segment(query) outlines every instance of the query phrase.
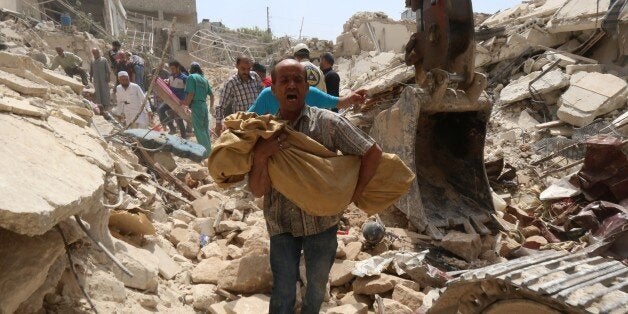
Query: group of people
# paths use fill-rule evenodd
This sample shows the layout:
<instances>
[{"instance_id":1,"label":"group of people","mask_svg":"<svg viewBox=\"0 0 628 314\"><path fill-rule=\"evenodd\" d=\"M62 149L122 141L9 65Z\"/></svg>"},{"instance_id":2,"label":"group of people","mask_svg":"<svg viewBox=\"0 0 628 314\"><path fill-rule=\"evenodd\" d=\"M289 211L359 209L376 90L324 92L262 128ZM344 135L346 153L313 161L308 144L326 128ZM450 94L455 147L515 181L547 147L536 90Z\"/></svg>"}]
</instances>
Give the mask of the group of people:
<instances>
[{"instance_id":1,"label":"group of people","mask_svg":"<svg viewBox=\"0 0 628 314\"><path fill-rule=\"evenodd\" d=\"M373 177L381 159L382 151L375 141L333 110L364 102L367 94L361 89L339 98L339 75L333 71L334 59L330 52L320 56L320 67L311 62L309 48L302 43L293 47L293 55L277 63L268 77L266 67L245 56L238 57L236 61L237 72L224 82L219 103L215 106L216 132L218 136L223 132L223 119L230 114L241 111L275 115L286 122L295 130L303 133L332 151L344 154L360 156L362 161L353 199L360 197L365 187ZM277 134L273 138L257 140L252 156L252 166L249 176L249 188L256 197L265 196L263 209L270 237L270 261L273 274L273 288L270 303L270 313L294 313L299 264L303 252L306 264L307 286L300 313L318 313L322 304L330 271L336 254L338 224L341 216L321 217L309 215L273 188L268 171L268 159L285 147L282 143L285 135ZM147 104L143 87L138 79L143 71L130 61L134 55L121 54L120 44L114 41L107 60L95 47L89 74L96 91L94 99L105 108L109 102L109 85L111 72L118 78L115 92L117 105L126 123L133 127L147 128L151 126L152 113L157 110L162 126L175 133L175 122L182 137L188 137L188 130L183 119L163 104L153 109ZM188 74L179 62L173 60L168 64L170 72L167 81L172 92L182 105L191 109L191 123L197 142L211 151L207 97L214 106L214 94L198 63L192 63ZM59 48L52 68L61 64L68 75L79 74L86 85L88 74L80 69L80 58Z\"/></svg>"}]
</instances>

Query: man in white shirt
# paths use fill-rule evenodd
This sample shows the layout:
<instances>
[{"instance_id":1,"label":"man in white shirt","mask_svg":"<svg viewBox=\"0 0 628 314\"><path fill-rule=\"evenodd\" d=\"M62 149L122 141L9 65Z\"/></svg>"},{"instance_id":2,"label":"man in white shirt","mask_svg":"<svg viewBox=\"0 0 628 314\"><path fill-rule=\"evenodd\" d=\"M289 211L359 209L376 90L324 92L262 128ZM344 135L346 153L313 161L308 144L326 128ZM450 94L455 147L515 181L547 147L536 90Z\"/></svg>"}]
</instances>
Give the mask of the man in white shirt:
<instances>
[{"instance_id":1,"label":"man in white shirt","mask_svg":"<svg viewBox=\"0 0 628 314\"><path fill-rule=\"evenodd\" d=\"M118 79L120 83L116 88L117 107L117 111L123 115L125 125L131 124L129 128L149 128L150 122L152 119L152 113L148 104L142 107L145 95L140 86L134 83L130 82L129 74L125 71L120 71L118 74ZM133 120L141 110L141 113L136 121L133 122Z\"/></svg>"},{"instance_id":2,"label":"man in white shirt","mask_svg":"<svg viewBox=\"0 0 628 314\"><path fill-rule=\"evenodd\" d=\"M319 67L310 62L310 51L307 45L303 43L299 43L293 48L293 52L295 59L301 63L305 67L307 75L307 81L310 86L315 87L324 92L327 92L326 88L325 77L323 73Z\"/></svg>"}]
</instances>

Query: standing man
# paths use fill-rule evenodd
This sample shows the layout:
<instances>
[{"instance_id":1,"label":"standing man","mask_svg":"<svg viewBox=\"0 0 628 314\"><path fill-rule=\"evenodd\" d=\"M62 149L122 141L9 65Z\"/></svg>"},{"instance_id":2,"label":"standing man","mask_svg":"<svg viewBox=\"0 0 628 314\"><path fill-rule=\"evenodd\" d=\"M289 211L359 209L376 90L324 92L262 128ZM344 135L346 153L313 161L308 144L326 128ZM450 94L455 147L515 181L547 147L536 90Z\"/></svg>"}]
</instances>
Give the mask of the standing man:
<instances>
[{"instance_id":1,"label":"standing man","mask_svg":"<svg viewBox=\"0 0 628 314\"><path fill-rule=\"evenodd\" d=\"M116 94L118 110L124 116L125 126L129 126L131 128L149 128L150 122L152 119L152 113L148 104L148 102L143 108L142 105L145 95L141 88L137 84L130 82L129 74L125 71L118 72L118 80L120 84L116 88ZM139 114L138 120L134 121L132 120Z\"/></svg>"},{"instance_id":2,"label":"standing man","mask_svg":"<svg viewBox=\"0 0 628 314\"><path fill-rule=\"evenodd\" d=\"M267 75L267 70L265 66L257 62L255 62L252 67L253 71L258 74L262 81L264 87L270 87L272 84L272 79L268 76Z\"/></svg>"},{"instance_id":3,"label":"standing man","mask_svg":"<svg viewBox=\"0 0 628 314\"><path fill-rule=\"evenodd\" d=\"M239 56L236 61L237 73L228 79L224 84L223 90L219 104L216 107L216 121L215 134L220 135L222 131L222 121L224 117L236 112L242 111L246 111L255 101L262 89L263 84L260 78L256 73L251 71L252 61L250 57L246 56Z\"/></svg>"},{"instance_id":4,"label":"standing man","mask_svg":"<svg viewBox=\"0 0 628 314\"><path fill-rule=\"evenodd\" d=\"M319 67L310 62L310 51L308 47L305 43L298 43L293 49L294 56L305 68L307 72L307 81L309 85L315 87L324 92L327 92L323 73Z\"/></svg>"},{"instance_id":5,"label":"standing man","mask_svg":"<svg viewBox=\"0 0 628 314\"><path fill-rule=\"evenodd\" d=\"M180 72L181 66L178 61L175 60L170 62L169 61L170 75L167 82L168 82L170 89L177 98L182 102L186 97L185 89L188 76ZM176 133L174 123L176 121L178 127L182 138L187 139L186 126L182 118L165 103L164 103L158 108L158 113L162 124L167 121L168 126L170 135Z\"/></svg>"},{"instance_id":6,"label":"standing man","mask_svg":"<svg viewBox=\"0 0 628 314\"><path fill-rule=\"evenodd\" d=\"M206 148L206 158L211 151L211 144L209 132L209 114L206 100L207 96L210 96L210 106L213 106L214 102L214 96L211 88L199 64L195 62L193 62L190 67L190 75L187 80L185 87L186 97L182 104L191 108L191 115L194 132L197 142Z\"/></svg>"},{"instance_id":7,"label":"standing man","mask_svg":"<svg viewBox=\"0 0 628 314\"><path fill-rule=\"evenodd\" d=\"M130 58L130 60L133 66L133 69L135 73L135 80L134 82L138 85L144 90L146 91L146 88L144 82L144 76L145 62L143 58L139 56L136 52L133 52Z\"/></svg>"},{"instance_id":8,"label":"standing man","mask_svg":"<svg viewBox=\"0 0 628 314\"><path fill-rule=\"evenodd\" d=\"M328 94L339 98L339 91L340 77L333 69L334 62L334 58L332 54L327 52L321 56L320 67L322 71L325 76L325 83ZM331 110L338 113L338 108L332 108Z\"/></svg>"},{"instance_id":9,"label":"standing man","mask_svg":"<svg viewBox=\"0 0 628 314\"><path fill-rule=\"evenodd\" d=\"M94 59L91 63L90 70L90 80L93 84L95 89L94 100L96 104L98 104L102 112L109 109L110 105L110 91L109 87L110 77L109 64L106 58L102 57L99 48L93 48L91 52L92 52Z\"/></svg>"},{"instance_id":10,"label":"standing man","mask_svg":"<svg viewBox=\"0 0 628 314\"><path fill-rule=\"evenodd\" d=\"M334 62L334 58L332 54L327 52L321 56L321 60L320 67L325 77L326 90L328 94L334 96L339 97L340 77L333 69Z\"/></svg>"},{"instance_id":11,"label":"standing man","mask_svg":"<svg viewBox=\"0 0 628 314\"><path fill-rule=\"evenodd\" d=\"M82 63L82 59L76 55L70 52L66 52L60 47L56 47L55 49L58 55L54 58L52 63L49 69L54 71L60 65L68 76L72 77L77 74L80 75L83 85L86 86L88 85L88 78L87 74L85 70L81 68Z\"/></svg>"},{"instance_id":12,"label":"standing man","mask_svg":"<svg viewBox=\"0 0 628 314\"><path fill-rule=\"evenodd\" d=\"M112 68L115 66L119 58L118 59L118 54L121 48L121 45L119 41L116 40L111 43L111 48L108 52L108 54L111 64Z\"/></svg>"},{"instance_id":13,"label":"standing man","mask_svg":"<svg viewBox=\"0 0 628 314\"><path fill-rule=\"evenodd\" d=\"M266 140L260 138L256 144L252 155L253 162L249 178L249 186L253 194L257 197L265 196L263 209L270 238L270 260L273 277L273 285L269 313L294 313L299 265L302 249L305 257L307 288L300 313L307 314L318 313L324 298L330 270L335 258L337 243L337 227L341 214L336 216L311 216L305 212L273 188L268 171L268 161L270 157L284 147L282 141L283 135L277 135ZM287 121L297 131L303 133L332 151L340 151L344 154L361 156L361 164L353 199L358 198L363 192L365 187L373 177L381 159L382 151L374 141L344 118L329 111L305 105L305 99L308 89L305 66L294 60L284 60L275 67L272 73L273 84L272 91L280 102L278 117Z\"/></svg>"}]
</instances>

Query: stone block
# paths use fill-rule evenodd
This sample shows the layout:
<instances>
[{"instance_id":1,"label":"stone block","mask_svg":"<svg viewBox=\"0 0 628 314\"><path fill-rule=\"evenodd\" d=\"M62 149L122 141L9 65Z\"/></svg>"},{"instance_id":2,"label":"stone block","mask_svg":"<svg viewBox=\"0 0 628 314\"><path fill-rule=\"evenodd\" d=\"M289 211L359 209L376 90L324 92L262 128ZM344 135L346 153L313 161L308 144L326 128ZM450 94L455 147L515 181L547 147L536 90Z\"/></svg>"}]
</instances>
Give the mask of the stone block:
<instances>
[{"instance_id":1,"label":"stone block","mask_svg":"<svg viewBox=\"0 0 628 314\"><path fill-rule=\"evenodd\" d=\"M360 303L355 303L351 304L347 304L331 308L326 311L325 314L367 314L368 312L368 306L364 304Z\"/></svg>"},{"instance_id":2,"label":"stone block","mask_svg":"<svg viewBox=\"0 0 628 314\"><path fill-rule=\"evenodd\" d=\"M597 117L625 106L628 94L628 90L626 81L620 78L610 74L603 74L595 72L577 72L571 79L571 85L558 101L559 107L557 114L561 120L576 126L581 127L588 125Z\"/></svg>"},{"instance_id":3,"label":"stone block","mask_svg":"<svg viewBox=\"0 0 628 314\"><path fill-rule=\"evenodd\" d=\"M378 276L366 277L360 277L355 279L353 283L353 289L354 293L372 295L385 293L392 290L396 284L400 281L400 278L390 275L382 274Z\"/></svg>"},{"instance_id":4,"label":"stone block","mask_svg":"<svg viewBox=\"0 0 628 314\"><path fill-rule=\"evenodd\" d=\"M221 275L221 270L229 265L230 262L224 261L217 257L211 257L203 260L193 269L191 273L192 281L195 283L204 283L217 284L219 279Z\"/></svg>"},{"instance_id":5,"label":"stone block","mask_svg":"<svg viewBox=\"0 0 628 314\"><path fill-rule=\"evenodd\" d=\"M480 235L476 234L469 234L456 231L450 231L441 241L440 246L445 249L469 262L476 260L481 252L482 245Z\"/></svg>"},{"instance_id":6,"label":"stone block","mask_svg":"<svg viewBox=\"0 0 628 314\"><path fill-rule=\"evenodd\" d=\"M192 205L197 217L201 218L208 217L216 218L219 208L221 201L220 199L214 197L213 199L210 195L206 195L202 197L195 200Z\"/></svg>"},{"instance_id":7,"label":"stone block","mask_svg":"<svg viewBox=\"0 0 628 314\"><path fill-rule=\"evenodd\" d=\"M238 300L227 303L224 308L228 314L252 313L261 314L268 313L269 307L270 297L266 295L262 294L256 294L249 297L245 297Z\"/></svg>"},{"instance_id":8,"label":"stone block","mask_svg":"<svg viewBox=\"0 0 628 314\"><path fill-rule=\"evenodd\" d=\"M383 309L380 309L378 302L374 302L374 309L376 313L384 313L407 314L412 314L413 312L411 309L397 301L390 299L384 298L382 304L383 302Z\"/></svg>"},{"instance_id":9,"label":"stone block","mask_svg":"<svg viewBox=\"0 0 628 314\"><path fill-rule=\"evenodd\" d=\"M349 260L356 260L356 258L361 251L362 247L362 243L355 241L357 242L352 242L348 243L345 247L345 251L346 259Z\"/></svg>"},{"instance_id":10,"label":"stone block","mask_svg":"<svg viewBox=\"0 0 628 314\"><path fill-rule=\"evenodd\" d=\"M114 240L114 249L115 255L126 268L133 273L132 277L123 272L117 267L113 267L113 271L117 278L127 287L153 292L157 291L158 282L159 260L150 252L144 249L137 248L123 241Z\"/></svg>"},{"instance_id":11,"label":"stone block","mask_svg":"<svg viewBox=\"0 0 628 314\"><path fill-rule=\"evenodd\" d=\"M261 293L270 291L272 280L272 273L270 267L269 255L252 255L243 257L239 259L230 261L228 265L222 269L221 276L218 281L218 287L232 292L249 294L254 293Z\"/></svg>"},{"instance_id":12,"label":"stone block","mask_svg":"<svg viewBox=\"0 0 628 314\"><path fill-rule=\"evenodd\" d=\"M417 309L421 307L425 294L422 293L400 284L395 286L394 291L393 289L392 299L412 309Z\"/></svg>"},{"instance_id":13,"label":"stone block","mask_svg":"<svg viewBox=\"0 0 628 314\"><path fill-rule=\"evenodd\" d=\"M157 258L158 262L158 266L159 274L164 278L168 280L172 279L175 276L182 271L181 266L177 263L158 245L154 243L150 243L143 247L150 252Z\"/></svg>"},{"instance_id":14,"label":"stone block","mask_svg":"<svg viewBox=\"0 0 628 314\"><path fill-rule=\"evenodd\" d=\"M212 284L200 284L196 285L193 285L191 290L194 301L193 302L193 308L200 311L209 311L212 305L222 301L222 297L216 293L216 286Z\"/></svg>"},{"instance_id":15,"label":"stone block","mask_svg":"<svg viewBox=\"0 0 628 314\"><path fill-rule=\"evenodd\" d=\"M356 276L351 273L355 267L355 262L350 260L336 260L332 266L329 277L330 279L331 286L341 286L346 284L350 282Z\"/></svg>"}]
</instances>

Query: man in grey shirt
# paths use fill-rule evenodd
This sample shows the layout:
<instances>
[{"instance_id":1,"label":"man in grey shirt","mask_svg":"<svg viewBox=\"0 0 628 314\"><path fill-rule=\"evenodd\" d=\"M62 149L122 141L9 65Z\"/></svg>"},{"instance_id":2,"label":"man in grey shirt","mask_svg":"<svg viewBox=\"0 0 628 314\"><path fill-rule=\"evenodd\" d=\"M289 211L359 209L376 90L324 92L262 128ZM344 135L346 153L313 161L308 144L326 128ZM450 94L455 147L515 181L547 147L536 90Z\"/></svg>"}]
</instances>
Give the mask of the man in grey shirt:
<instances>
[{"instance_id":1,"label":"man in grey shirt","mask_svg":"<svg viewBox=\"0 0 628 314\"><path fill-rule=\"evenodd\" d=\"M259 139L253 151L253 163L249 178L249 186L254 195L258 197L264 196L264 214L270 236L270 261L273 274L273 288L270 304L270 313L293 313L296 299L296 288L301 250L303 250L306 266L307 285L301 313L305 314L318 313L322 304L331 267L335 258L337 243L337 225L341 215L322 217L309 215L273 188L268 172L268 159L287 144L282 143L283 135L279 134L267 140ZM280 104L278 118L287 121L297 131L303 133L332 151L339 151L346 155L354 155L361 156L362 161L353 200L362 195L365 187L374 175L382 155L382 151L372 139L344 118L330 111L305 105L305 97L309 88L305 66L294 60L283 60L273 69L272 76L273 83L272 90Z\"/></svg>"}]
</instances>

